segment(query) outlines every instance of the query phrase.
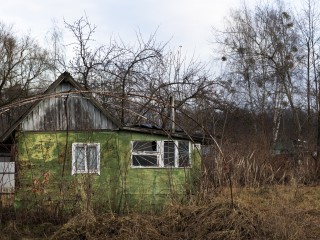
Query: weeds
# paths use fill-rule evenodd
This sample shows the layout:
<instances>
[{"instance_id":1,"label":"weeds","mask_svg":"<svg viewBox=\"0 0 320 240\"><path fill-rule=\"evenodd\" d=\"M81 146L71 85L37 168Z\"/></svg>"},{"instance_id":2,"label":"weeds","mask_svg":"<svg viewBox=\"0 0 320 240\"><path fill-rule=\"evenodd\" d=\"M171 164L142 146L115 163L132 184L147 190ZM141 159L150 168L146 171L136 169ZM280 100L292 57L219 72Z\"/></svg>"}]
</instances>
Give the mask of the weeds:
<instances>
[{"instance_id":1,"label":"weeds","mask_svg":"<svg viewBox=\"0 0 320 240\"><path fill-rule=\"evenodd\" d=\"M7 239L33 238L64 239L206 239L318 239L320 235L320 187L311 185L314 181L314 163L307 155L297 161L294 156L274 156L270 151L270 146L257 143L245 149L231 144L223 144L224 157L218 154L208 155L203 159L203 176L197 181L198 189L195 194L192 194L182 203L173 197L164 210L153 214L144 214L137 212L131 212L125 215L117 214L111 211L101 211L97 209L75 212L70 211L61 218L55 210L47 211L42 207L33 211L15 213L16 219L9 220L1 225L2 238ZM2 217L5 212L2 208Z\"/></svg>"},{"instance_id":2,"label":"weeds","mask_svg":"<svg viewBox=\"0 0 320 240\"><path fill-rule=\"evenodd\" d=\"M15 225L11 222L1 229L4 236L9 237L4 239L18 239L22 237L44 239L132 239L253 239L317 239L320 235L320 187L316 187L296 185L272 185L256 188L234 188L234 205L232 206L228 200L229 188L221 188L219 193L215 193L206 199L200 199L184 204L170 204L161 213L155 214L130 213L125 215L110 213L100 213L84 212L70 218L62 224L46 222L35 224L22 225L17 219Z\"/></svg>"},{"instance_id":3,"label":"weeds","mask_svg":"<svg viewBox=\"0 0 320 240\"><path fill-rule=\"evenodd\" d=\"M235 189L235 201L233 206L225 200L225 196L228 190L223 191L219 197L211 199L205 203L200 203L192 205L176 205L168 206L163 213L156 215L151 215L131 214L123 216L120 215L116 216L108 214L91 217L90 227L88 228L81 224L83 216L77 216L61 227L51 239L76 239L79 235L85 235L87 239L317 239L320 232L319 222L320 224L320 199L318 198L317 207L311 206L304 200L299 197L291 188L289 189L280 187L274 187L263 193L259 193L260 189ZM299 190L301 195L307 196L306 198L320 197L316 189L306 187Z\"/></svg>"}]
</instances>

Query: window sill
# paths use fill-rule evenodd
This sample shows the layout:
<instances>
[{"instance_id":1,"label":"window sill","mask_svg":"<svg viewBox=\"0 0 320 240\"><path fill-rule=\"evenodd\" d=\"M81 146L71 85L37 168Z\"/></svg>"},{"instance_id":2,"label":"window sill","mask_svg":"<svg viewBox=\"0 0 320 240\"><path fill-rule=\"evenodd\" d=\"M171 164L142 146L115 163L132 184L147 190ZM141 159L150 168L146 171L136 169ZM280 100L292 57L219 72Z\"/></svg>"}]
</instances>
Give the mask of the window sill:
<instances>
[{"instance_id":1,"label":"window sill","mask_svg":"<svg viewBox=\"0 0 320 240\"><path fill-rule=\"evenodd\" d=\"M151 167L145 166L131 166L132 169L188 169L192 168L191 166L181 167L177 167L171 166L173 167L166 167L150 166Z\"/></svg>"},{"instance_id":2,"label":"window sill","mask_svg":"<svg viewBox=\"0 0 320 240\"><path fill-rule=\"evenodd\" d=\"M76 172L72 173L72 175L85 174L95 174L100 175L100 172L94 171L90 172Z\"/></svg>"}]
</instances>

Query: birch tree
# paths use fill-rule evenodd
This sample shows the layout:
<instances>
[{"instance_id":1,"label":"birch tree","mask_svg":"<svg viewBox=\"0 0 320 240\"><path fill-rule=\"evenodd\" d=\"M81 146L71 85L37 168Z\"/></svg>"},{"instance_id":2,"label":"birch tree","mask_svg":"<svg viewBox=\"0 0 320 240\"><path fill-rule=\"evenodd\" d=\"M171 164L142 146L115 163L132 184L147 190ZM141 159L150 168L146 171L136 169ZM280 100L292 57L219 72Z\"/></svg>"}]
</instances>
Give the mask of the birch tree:
<instances>
[{"instance_id":1,"label":"birch tree","mask_svg":"<svg viewBox=\"0 0 320 240\"><path fill-rule=\"evenodd\" d=\"M257 6L251 10L244 5L242 9L234 11L229 18L224 31L220 31L217 40L220 46L224 49L223 56L227 63L228 76L234 83L237 87L240 98L243 102L244 106L249 105L251 112L260 114L265 112L270 107L273 111L273 140L276 141L278 137L280 122L283 110L288 107L291 109L294 119L296 136L300 136L301 128L300 120L298 116L297 101L294 99L296 86L296 65L299 60L298 38L296 27L290 14L284 10L282 4L275 5L277 6L265 5L261 5Z\"/></svg>"}]
</instances>

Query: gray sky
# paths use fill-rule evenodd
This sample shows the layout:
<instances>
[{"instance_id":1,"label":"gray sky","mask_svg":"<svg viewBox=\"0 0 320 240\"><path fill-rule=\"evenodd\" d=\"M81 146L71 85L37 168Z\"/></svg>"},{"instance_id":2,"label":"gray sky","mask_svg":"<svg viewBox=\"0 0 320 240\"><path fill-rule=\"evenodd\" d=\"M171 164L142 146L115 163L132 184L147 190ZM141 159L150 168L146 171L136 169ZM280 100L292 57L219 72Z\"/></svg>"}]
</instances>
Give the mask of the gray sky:
<instances>
[{"instance_id":1,"label":"gray sky","mask_svg":"<svg viewBox=\"0 0 320 240\"><path fill-rule=\"evenodd\" d=\"M212 57L211 46L208 41L212 38L211 31L212 26L222 27L223 17L228 15L230 8L238 8L243 0L27 0L2 0L0 8L0 21L12 25L17 32L30 32L32 37L42 42L50 29L54 19L62 28L64 19L68 22L72 22L77 19L86 14L91 22L97 26L97 31L96 40L107 43L111 36L120 37L126 42L134 41L136 32L139 30L145 38L157 30L157 40L163 42L170 40L170 47L176 49L182 45L182 52L189 55L194 54L196 58L206 61ZM249 6L255 0L245 0ZM68 40L68 35L64 35L66 43Z\"/></svg>"}]
</instances>

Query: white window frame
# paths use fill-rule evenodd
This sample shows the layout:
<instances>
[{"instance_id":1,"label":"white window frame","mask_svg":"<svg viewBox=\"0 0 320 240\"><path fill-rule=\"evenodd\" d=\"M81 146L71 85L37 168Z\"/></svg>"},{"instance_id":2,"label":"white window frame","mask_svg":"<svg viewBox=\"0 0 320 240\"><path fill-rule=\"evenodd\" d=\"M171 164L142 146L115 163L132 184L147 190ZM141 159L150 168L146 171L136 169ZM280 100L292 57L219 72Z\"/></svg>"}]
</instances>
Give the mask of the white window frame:
<instances>
[{"instance_id":1,"label":"white window frame","mask_svg":"<svg viewBox=\"0 0 320 240\"><path fill-rule=\"evenodd\" d=\"M0 161L0 196L2 192L3 193L14 193L15 191L15 162L4 162Z\"/></svg>"},{"instance_id":2,"label":"white window frame","mask_svg":"<svg viewBox=\"0 0 320 240\"><path fill-rule=\"evenodd\" d=\"M159 141L151 140L152 141L146 140L134 140L136 141L131 141L131 166L134 168L154 168L159 166L161 159L161 147L159 143ZM137 166L133 165L133 156L135 155L152 156L156 156L157 158L157 165L153 166ZM134 142L156 142L156 146L157 150L155 151L135 151L133 150Z\"/></svg>"},{"instance_id":3,"label":"white window frame","mask_svg":"<svg viewBox=\"0 0 320 240\"><path fill-rule=\"evenodd\" d=\"M159 141L153 140L135 140L131 141L131 167L134 168L190 168L191 166L191 145L190 141L184 140L157 140ZM149 155L157 156L157 165L153 166L139 166L133 165L133 156L135 155L140 155L151 156ZM175 149L174 153L175 157L174 162L174 166L165 166L164 161L164 143L166 142L174 142ZM188 166L179 167L179 150L178 145L180 141L184 141L188 142L189 156L189 161ZM135 151L133 150L133 146L134 142L139 142L137 141L142 141L151 142L155 141L157 145L157 151L149 152L151 151Z\"/></svg>"},{"instance_id":4,"label":"white window frame","mask_svg":"<svg viewBox=\"0 0 320 240\"><path fill-rule=\"evenodd\" d=\"M192 145L190 141L184 140L178 140L175 145L177 149L176 154L177 155L176 158L176 163L179 169L180 168L190 168L191 166L191 153L193 149L192 150ZM180 167L179 164L179 142L188 142L188 162L189 160L188 165L189 166L184 166Z\"/></svg>"},{"instance_id":5,"label":"white window frame","mask_svg":"<svg viewBox=\"0 0 320 240\"><path fill-rule=\"evenodd\" d=\"M202 150L201 145L200 143L197 143L193 144L194 151L195 150L196 150L200 152L201 152L201 148Z\"/></svg>"},{"instance_id":6,"label":"white window frame","mask_svg":"<svg viewBox=\"0 0 320 240\"><path fill-rule=\"evenodd\" d=\"M99 175L100 175L100 143L73 143L72 146L72 175L77 174L82 174L95 173ZM97 168L93 170L89 170L88 167L88 163L86 147L87 148L89 147L94 147L96 148L97 164ZM76 155L76 148L78 147L83 147L85 148L84 155L84 160L85 170L77 170L76 167L76 160L77 162Z\"/></svg>"}]
</instances>

